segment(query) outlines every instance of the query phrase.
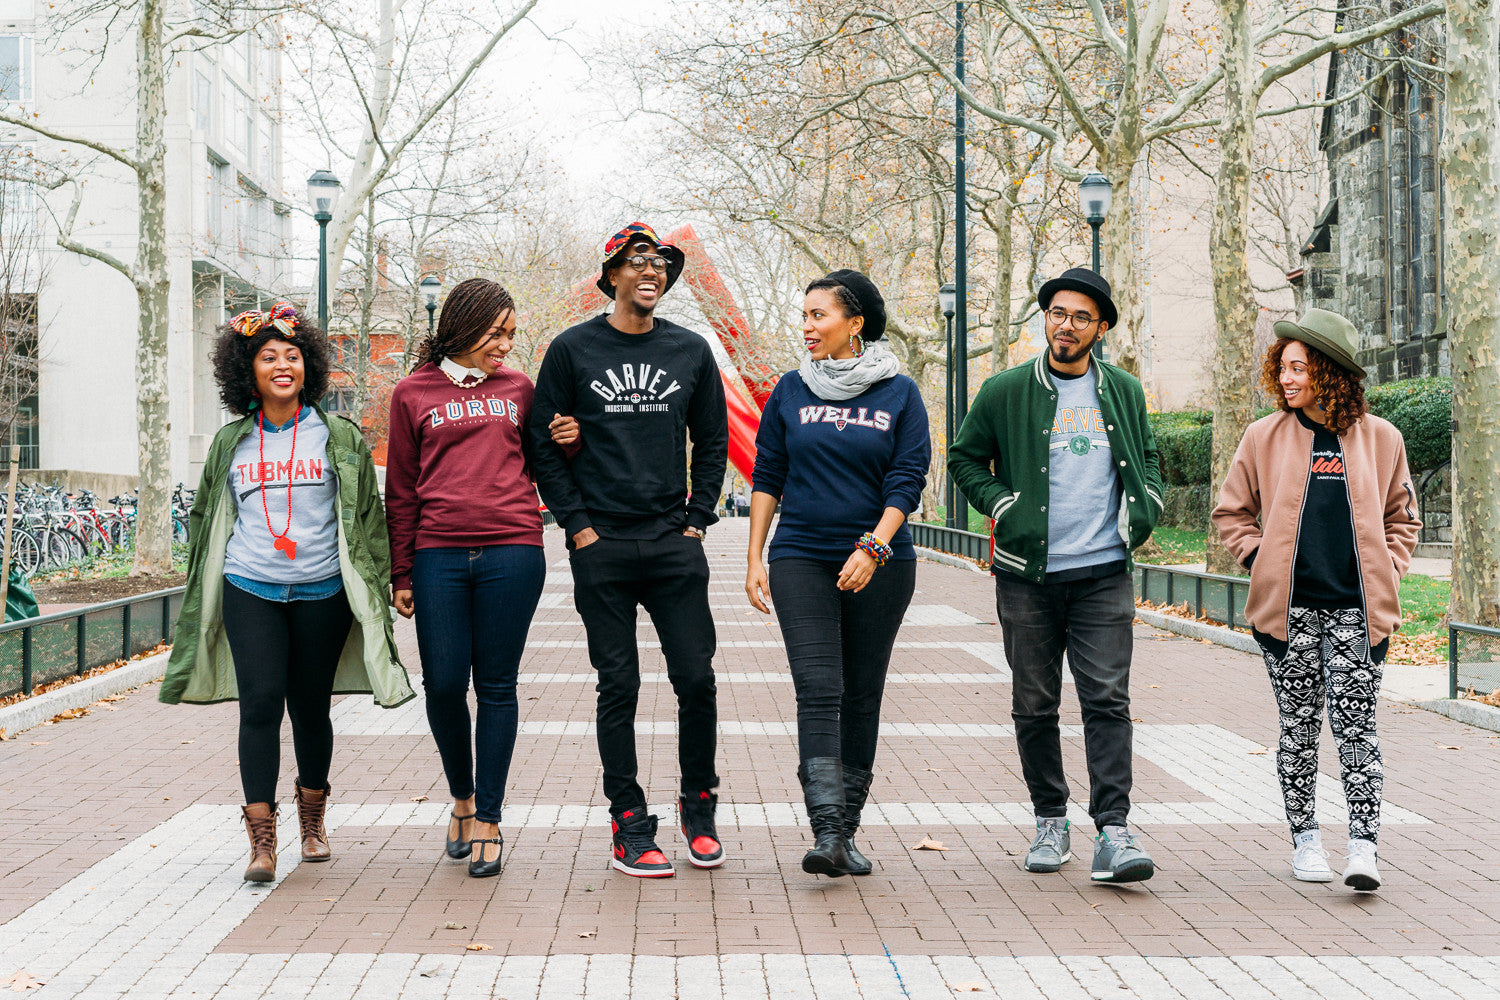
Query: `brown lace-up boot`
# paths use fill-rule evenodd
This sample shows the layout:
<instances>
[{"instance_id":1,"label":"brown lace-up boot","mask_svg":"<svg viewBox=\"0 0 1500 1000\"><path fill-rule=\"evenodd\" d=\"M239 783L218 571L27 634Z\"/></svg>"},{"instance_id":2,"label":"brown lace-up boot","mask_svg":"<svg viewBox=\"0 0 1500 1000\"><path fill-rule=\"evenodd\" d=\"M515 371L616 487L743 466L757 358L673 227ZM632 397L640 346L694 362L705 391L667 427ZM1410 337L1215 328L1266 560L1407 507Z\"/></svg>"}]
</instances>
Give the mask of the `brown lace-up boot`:
<instances>
[{"instance_id":1,"label":"brown lace-up boot","mask_svg":"<svg viewBox=\"0 0 1500 1000\"><path fill-rule=\"evenodd\" d=\"M324 824L325 812L331 787L327 786L321 790L311 790L296 784L296 801L299 815L302 860L308 862L321 862L329 860L331 853Z\"/></svg>"},{"instance_id":2,"label":"brown lace-up boot","mask_svg":"<svg viewBox=\"0 0 1500 1000\"><path fill-rule=\"evenodd\" d=\"M277 832L278 810L268 803L255 803L241 807L251 847L251 859L243 877L246 881L259 882L273 881L275 877L277 854Z\"/></svg>"}]
</instances>

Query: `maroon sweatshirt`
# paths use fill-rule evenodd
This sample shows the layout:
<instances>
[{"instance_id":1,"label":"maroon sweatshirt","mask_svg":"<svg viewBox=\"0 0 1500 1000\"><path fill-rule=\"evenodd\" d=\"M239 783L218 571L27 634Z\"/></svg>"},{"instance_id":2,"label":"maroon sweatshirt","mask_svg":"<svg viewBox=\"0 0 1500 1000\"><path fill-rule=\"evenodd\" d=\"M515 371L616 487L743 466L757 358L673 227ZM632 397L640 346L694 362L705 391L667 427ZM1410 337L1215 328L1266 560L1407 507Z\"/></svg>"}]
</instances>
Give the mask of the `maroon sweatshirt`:
<instances>
[{"instance_id":1,"label":"maroon sweatshirt","mask_svg":"<svg viewBox=\"0 0 1500 1000\"><path fill-rule=\"evenodd\" d=\"M392 587L398 590L410 589L415 551L420 548L466 548L505 544L543 545L538 497L523 447L535 387L526 375L508 368L467 389L456 386L432 363L422 365L397 384L391 399L386 485L386 512L392 552Z\"/></svg>"}]
</instances>

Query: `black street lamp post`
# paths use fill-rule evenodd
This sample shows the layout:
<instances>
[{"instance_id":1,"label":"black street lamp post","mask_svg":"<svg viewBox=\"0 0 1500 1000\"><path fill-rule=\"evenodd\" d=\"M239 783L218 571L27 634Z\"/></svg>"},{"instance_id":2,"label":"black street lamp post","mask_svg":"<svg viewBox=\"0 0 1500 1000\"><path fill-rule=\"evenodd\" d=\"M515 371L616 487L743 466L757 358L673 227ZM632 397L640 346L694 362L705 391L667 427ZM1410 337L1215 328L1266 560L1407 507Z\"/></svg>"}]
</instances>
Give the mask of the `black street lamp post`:
<instances>
[{"instance_id":1,"label":"black street lamp post","mask_svg":"<svg viewBox=\"0 0 1500 1000\"><path fill-rule=\"evenodd\" d=\"M1097 273L1101 273L1101 257L1100 228L1105 220L1111 203L1112 187L1107 177L1100 172L1093 172L1083 178L1079 185L1080 207L1092 230L1092 269ZM1096 340L1093 347L1093 356L1101 361L1106 359L1102 340Z\"/></svg>"},{"instance_id":2,"label":"black street lamp post","mask_svg":"<svg viewBox=\"0 0 1500 1000\"><path fill-rule=\"evenodd\" d=\"M327 224L331 221L342 185L336 176L329 170L319 169L310 176L307 183L309 201L313 209L314 218L319 224L318 289L318 304L319 324L326 334L328 326Z\"/></svg>"},{"instance_id":3,"label":"black street lamp post","mask_svg":"<svg viewBox=\"0 0 1500 1000\"><path fill-rule=\"evenodd\" d=\"M433 336L435 332L435 313L437 306L437 297L442 287L443 282L437 274L429 274L420 281L419 286L426 296L426 309L428 314L429 328L429 336Z\"/></svg>"},{"instance_id":4,"label":"black street lamp post","mask_svg":"<svg viewBox=\"0 0 1500 1000\"><path fill-rule=\"evenodd\" d=\"M962 424L967 412L967 265L966 142L965 107L962 95L955 93L955 258L952 332L950 336L950 382L952 389L950 412L950 442ZM950 477L947 509L949 526L966 530L968 526L968 504L959 491L954 488ZM955 77L963 84L965 74L964 2L956 0Z\"/></svg>"},{"instance_id":5,"label":"black street lamp post","mask_svg":"<svg viewBox=\"0 0 1500 1000\"><path fill-rule=\"evenodd\" d=\"M951 454L951 447L959 426L955 418L955 396L953 319L955 314L955 287L953 283L945 283L939 290L938 296L940 309L945 321L945 342L947 354L946 402L945 407L947 454ZM946 511L945 523L949 527L959 527L957 493L952 475L946 472L949 462L945 458L946 488L945 495Z\"/></svg>"}]
</instances>

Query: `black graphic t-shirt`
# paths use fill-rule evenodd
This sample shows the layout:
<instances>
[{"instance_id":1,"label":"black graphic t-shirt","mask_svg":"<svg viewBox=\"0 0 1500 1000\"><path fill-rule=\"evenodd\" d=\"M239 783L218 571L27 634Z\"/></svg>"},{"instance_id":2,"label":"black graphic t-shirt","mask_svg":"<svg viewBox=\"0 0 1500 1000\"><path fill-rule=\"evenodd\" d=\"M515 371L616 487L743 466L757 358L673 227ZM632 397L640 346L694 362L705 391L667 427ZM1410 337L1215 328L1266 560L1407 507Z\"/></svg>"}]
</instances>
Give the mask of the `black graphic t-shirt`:
<instances>
[{"instance_id":1,"label":"black graphic t-shirt","mask_svg":"<svg viewBox=\"0 0 1500 1000\"><path fill-rule=\"evenodd\" d=\"M1344 458L1338 437L1299 411L1295 415L1314 434L1309 475L1297 540L1291 606L1321 609L1362 607L1354 539L1353 522L1347 486Z\"/></svg>"},{"instance_id":2,"label":"black graphic t-shirt","mask_svg":"<svg viewBox=\"0 0 1500 1000\"><path fill-rule=\"evenodd\" d=\"M709 343L698 334L659 318L649 333L628 335L613 328L602 315L561 332L549 346L539 371L529 431L534 445L533 464L541 497L570 536L590 526L607 538L650 539L689 525L703 529L717 520L714 508L726 474L728 429L723 383ZM551 442L548 424L556 414L571 414L579 420L581 448L570 458Z\"/></svg>"}]
</instances>

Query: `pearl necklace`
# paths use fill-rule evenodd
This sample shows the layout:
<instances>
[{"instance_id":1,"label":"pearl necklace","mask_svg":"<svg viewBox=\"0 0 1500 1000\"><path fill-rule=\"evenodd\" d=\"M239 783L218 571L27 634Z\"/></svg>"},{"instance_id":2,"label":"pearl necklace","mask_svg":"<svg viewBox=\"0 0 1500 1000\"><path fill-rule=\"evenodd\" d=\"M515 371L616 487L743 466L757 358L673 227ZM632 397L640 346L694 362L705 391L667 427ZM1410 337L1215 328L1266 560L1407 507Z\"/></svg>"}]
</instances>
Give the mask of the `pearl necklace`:
<instances>
[{"instance_id":1,"label":"pearl necklace","mask_svg":"<svg viewBox=\"0 0 1500 1000\"><path fill-rule=\"evenodd\" d=\"M447 379L457 387L467 389L476 387L488 377L482 372L478 372L473 376L469 375L475 371L459 365L450 358L444 358L437 366ZM456 376L450 370L450 366L465 372L463 376ZM471 377L476 377L476 381L472 382L466 381Z\"/></svg>"}]
</instances>

